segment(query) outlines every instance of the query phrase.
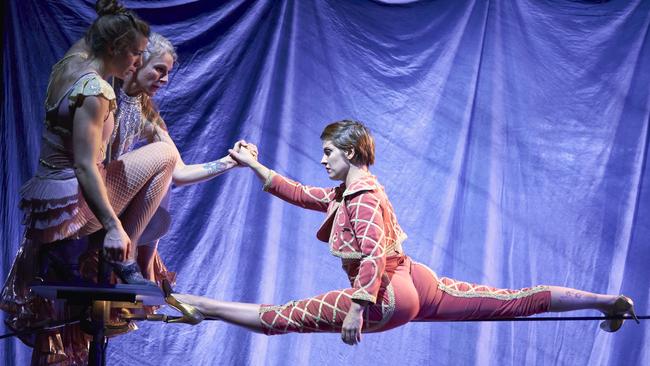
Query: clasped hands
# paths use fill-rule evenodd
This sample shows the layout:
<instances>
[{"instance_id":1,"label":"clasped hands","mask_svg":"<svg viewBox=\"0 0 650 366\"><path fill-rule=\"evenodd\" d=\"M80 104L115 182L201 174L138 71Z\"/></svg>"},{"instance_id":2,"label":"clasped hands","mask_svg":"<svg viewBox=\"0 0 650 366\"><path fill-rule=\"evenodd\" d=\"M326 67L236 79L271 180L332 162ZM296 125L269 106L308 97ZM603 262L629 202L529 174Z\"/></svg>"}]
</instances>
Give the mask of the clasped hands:
<instances>
[{"instance_id":1,"label":"clasped hands","mask_svg":"<svg viewBox=\"0 0 650 366\"><path fill-rule=\"evenodd\" d=\"M236 142L232 149L228 150L230 157L237 162L238 165L243 166L250 166L256 163L258 158L258 149L256 145L252 143L246 141L242 139Z\"/></svg>"}]
</instances>

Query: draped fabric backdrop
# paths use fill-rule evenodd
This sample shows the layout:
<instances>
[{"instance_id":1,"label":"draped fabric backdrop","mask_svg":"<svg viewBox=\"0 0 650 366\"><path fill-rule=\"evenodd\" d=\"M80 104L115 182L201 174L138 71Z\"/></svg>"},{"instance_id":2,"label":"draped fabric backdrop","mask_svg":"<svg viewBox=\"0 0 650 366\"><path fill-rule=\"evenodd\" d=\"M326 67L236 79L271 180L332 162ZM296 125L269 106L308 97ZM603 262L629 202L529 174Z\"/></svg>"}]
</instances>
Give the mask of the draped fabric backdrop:
<instances>
[{"instance_id":1,"label":"draped fabric backdrop","mask_svg":"<svg viewBox=\"0 0 650 366\"><path fill-rule=\"evenodd\" d=\"M650 114L650 0L582 1L560 0L445 0L390 4L378 1L311 0L157 1L124 1L177 47L179 58L169 85L156 98L185 162L196 163L220 158L239 137L259 144L261 161L275 170L309 185L333 186L321 165L320 131L328 122L349 117L363 121L375 132L377 163L371 169L384 185L409 238L403 247L414 259L432 267L440 275L502 287L554 284L613 294L623 293L635 299L637 314L649 313L650 168L647 164ZM140 322L140 330L109 341L109 365L248 365L426 365L650 365L647 321L640 326L628 321L616 335L601 332L597 322L479 323L413 323L385 333L365 335L358 347L345 346L336 333L265 337L215 320L195 326ZM277 304L349 286L337 260L314 235L324 215L291 206L265 193L252 171L239 169L200 185L172 188L173 227L159 247L170 268L178 272L177 290L226 300ZM22 236L18 189L35 171L44 112L43 101L50 68L95 18L92 0L13 0L4 3L2 130L0 169L2 261L0 271L5 279ZM0 353L5 364L28 364L30 350L15 339L0 341ZM569 315L599 315L594 310Z\"/></svg>"}]
</instances>

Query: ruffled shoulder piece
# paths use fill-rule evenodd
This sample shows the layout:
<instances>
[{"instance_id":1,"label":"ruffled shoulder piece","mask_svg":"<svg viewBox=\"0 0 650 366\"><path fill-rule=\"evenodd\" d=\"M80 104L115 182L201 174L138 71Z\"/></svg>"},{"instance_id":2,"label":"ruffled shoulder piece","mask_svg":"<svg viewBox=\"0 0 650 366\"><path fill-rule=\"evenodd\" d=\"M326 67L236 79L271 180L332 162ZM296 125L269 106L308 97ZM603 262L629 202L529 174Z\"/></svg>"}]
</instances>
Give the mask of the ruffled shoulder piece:
<instances>
[{"instance_id":1,"label":"ruffled shoulder piece","mask_svg":"<svg viewBox=\"0 0 650 366\"><path fill-rule=\"evenodd\" d=\"M52 68L54 70L63 66L67 64L67 62L76 57L80 57L84 60L88 59L89 55L85 52L74 52L66 55L55 64L54 64Z\"/></svg>"},{"instance_id":2,"label":"ruffled shoulder piece","mask_svg":"<svg viewBox=\"0 0 650 366\"><path fill-rule=\"evenodd\" d=\"M364 177L356 180L347 187L342 196L349 196L359 192L366 191L370 191L378 189L379 186L375 177L371 175Z\"/></svg>"},{"instance_id":3,"label":"ruffled shoulder piece","mask_svg":"<svg viewBox=\"0 0 650 366\"><path fill-rule=\"evenodd\" d=\"M75 84L68 98L71 106L76 106L82 102L85 97L92 96L101 96L109 101L109 111L112 111L116 109L116 96L114 90L111 85L95 73L90 73L81 77Z\"/></svg>"}]
</instances>

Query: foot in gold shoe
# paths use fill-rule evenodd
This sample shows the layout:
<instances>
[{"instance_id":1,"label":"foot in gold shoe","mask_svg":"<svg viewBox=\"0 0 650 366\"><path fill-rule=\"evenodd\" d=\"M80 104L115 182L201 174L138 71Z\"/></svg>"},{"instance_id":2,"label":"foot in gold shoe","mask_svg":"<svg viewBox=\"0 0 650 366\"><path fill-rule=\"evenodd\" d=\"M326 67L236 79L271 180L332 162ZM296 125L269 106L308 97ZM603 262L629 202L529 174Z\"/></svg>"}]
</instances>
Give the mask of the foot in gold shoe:
<instances>
[{"instance_id":1,"label":"foot in gold shoe","mask_svg":"<svg viewBox=\"0 0 650 366\"><path fill-rule=\"evenodd\" d=\"M199 323L204 320L203 314L194 307L188 304L183 303L179 301L174 297L172 293L172 289L170 284L167 280L163 280L162 287L165 296L165 300L167 304L179 311L182 315L182 317L167 318L164 322L171 323L185 323L195 325Z\"/></svg>"},{"instance_id":2,"label":"foot in gold shoe","mask_svg":"<svg viewBox=\"0 0 650 366\"><path fill-rule=\"evenodd\" d=\"M632 300L626 296L621 295L616 298L611 310L604 315L609 316L615 317L616 316L622 317L627 314L631 316L638 324L639 322L634 310L634 305ZM601 321L600 328L607 332L614 332L618 331L621 327L625 319L609 319L602 322Z\"/></svg>"}]
</instances>

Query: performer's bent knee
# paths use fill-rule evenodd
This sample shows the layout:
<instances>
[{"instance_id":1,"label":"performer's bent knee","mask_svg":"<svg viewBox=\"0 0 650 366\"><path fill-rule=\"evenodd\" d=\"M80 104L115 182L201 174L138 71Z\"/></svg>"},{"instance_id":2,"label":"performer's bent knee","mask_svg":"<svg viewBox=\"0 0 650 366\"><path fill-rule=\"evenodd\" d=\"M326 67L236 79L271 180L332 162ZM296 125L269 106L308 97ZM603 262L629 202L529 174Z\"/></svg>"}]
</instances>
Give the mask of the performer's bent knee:
<instances>
[{"instance_id":1,"label":"performer's bent knee","mask_svg":"<svg viewBox=\"0 0 650 366\"><path fill-rule=\"evenodd\" d=\"M144 148L148 148L155 151L152 155L154 159L155 159L160 163L159 170L169 171L173 171L178 159L178 155L172 146L165 142L159 141L145 146Z\"/></svg>"}]
</instances>

